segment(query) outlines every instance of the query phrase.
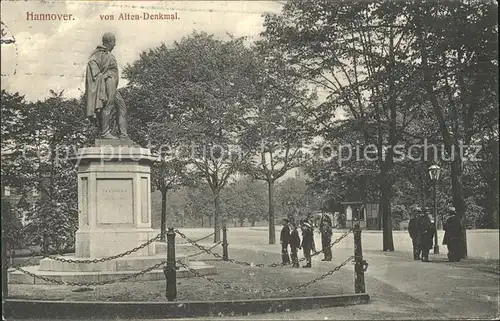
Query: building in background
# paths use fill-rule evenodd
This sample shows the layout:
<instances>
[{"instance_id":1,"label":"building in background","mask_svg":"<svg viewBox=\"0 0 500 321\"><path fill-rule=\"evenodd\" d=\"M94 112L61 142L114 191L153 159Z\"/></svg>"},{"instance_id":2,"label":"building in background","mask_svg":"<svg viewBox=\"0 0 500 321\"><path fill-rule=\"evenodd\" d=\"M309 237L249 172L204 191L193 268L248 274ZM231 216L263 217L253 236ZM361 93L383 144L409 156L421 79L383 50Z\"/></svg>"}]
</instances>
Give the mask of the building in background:
<instances>
[{"instance_id":1,"label":"building in background","mask_svg":"<svg viewBox=\"0 0 500 321\"><path fill-rule=\"evenodd\" d=\"M379 223L379 205L375 203L356 201L352 201L348 202L340 202L340 214L345 216L345 227L349 228L354 227L355 223L359 223L360 227L365 229L374 230L379 229L380 224Z\"/></svg>"}]
</instances>

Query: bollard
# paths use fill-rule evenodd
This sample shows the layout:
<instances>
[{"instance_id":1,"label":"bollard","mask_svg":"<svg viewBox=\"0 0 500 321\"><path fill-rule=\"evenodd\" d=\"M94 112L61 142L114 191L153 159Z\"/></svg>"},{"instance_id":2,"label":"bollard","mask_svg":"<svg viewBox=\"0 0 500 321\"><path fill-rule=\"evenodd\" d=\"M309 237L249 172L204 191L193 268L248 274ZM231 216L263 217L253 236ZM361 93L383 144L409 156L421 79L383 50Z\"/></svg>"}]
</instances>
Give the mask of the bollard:
<instances>
[{"instance_id":1,"label":"bollard","mask_svg":"<svg viewBox=\"0 0 500 321\"><path fill-rule=\"evenodd\" d=\"M354 247L355 269L355 293L365 293L365 282L364 275L366 263L363 259L362 251L361 238L361 229L359 225L360 224L356 224L353 231L354 237Z\"/></svg>"},{"instance_id":2,"label":"bollard","mask_svg":"<svg viewBox=\"0 0 500 321\"><path fill-rule=\"evenodd\" d=\"M177 284L176 280L175 243L175 233L173 228L168 228L167 235L167 265L163 268L166 279L166 297L168 301L175 301L177 292L176 289L176 284Z\"/></svg>"},{"instance_id":3,"label":"bollard","mask_svg":"<svg viewBox=\"0 0 500 321\"><path fill-rule=\"evenodd\" d=\"M228 261L228 251L227 234L227 229L225 225L224 225L222 229L223 235L223 244L222 242L223 250L223 259L224 261Z\"/></svg>"}]
</instances>

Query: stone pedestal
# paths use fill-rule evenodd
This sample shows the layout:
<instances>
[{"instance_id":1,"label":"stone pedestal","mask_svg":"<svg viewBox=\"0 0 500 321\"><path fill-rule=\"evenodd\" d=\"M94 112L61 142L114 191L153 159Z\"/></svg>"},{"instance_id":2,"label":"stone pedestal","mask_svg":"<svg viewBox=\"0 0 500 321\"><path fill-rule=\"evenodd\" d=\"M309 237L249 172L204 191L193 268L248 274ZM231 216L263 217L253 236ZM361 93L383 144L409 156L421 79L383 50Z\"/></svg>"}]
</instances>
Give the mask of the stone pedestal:
<instances>
[{"instance_id":1,"label":"stone pedestal","mask_svg":"<svg viewBox=\"0 0 500 321\"><path fill-rule=\"evenodd\" d=\"M77 262L63 262L49 258L42 259L39 266L25 268L31 273L60 281L77 282L101 281L119 279L162 263L166 258L166 253L156 253L155 242L123 257L96 263L80 263L79 260L84 260L104 258L127 252L153 239L157 234L151 227L151 188L150 167L155 158L151 154L149 149L139 147L127 140L96 140L96 146L81 148L73 159L78 167L78 193L79 227L76 233L75 255L63 257ZM9 274L9 282L38 284L45 283L38 278L15 271ZM151 280L165 279L162 268L152 270L140 278ZM215 267L200 263L191 267L203 274L216 274ZM192 276L186 268L178 271L179 278ZM176 259L187 265L189 262L186 255L177 255Z\"/></svg>"},{"instance_id":2,"label":"stone pedestal","mask_svg":"<svg viewBox=\"0 0 500 321\"><path fill-rule=\"evenodd\" d=\"M151 224L151 204L150 166L153 159L148 149L137 147L104 145L106 146L90 147L80 149L76 159L78 166L79 212L79 228L76 234L76 256L84 258L96 258L114 255L127 251L155 237ZM136 256L142 256L155 255L154 243L132 254Z\"/></svg>"}]
</instances>

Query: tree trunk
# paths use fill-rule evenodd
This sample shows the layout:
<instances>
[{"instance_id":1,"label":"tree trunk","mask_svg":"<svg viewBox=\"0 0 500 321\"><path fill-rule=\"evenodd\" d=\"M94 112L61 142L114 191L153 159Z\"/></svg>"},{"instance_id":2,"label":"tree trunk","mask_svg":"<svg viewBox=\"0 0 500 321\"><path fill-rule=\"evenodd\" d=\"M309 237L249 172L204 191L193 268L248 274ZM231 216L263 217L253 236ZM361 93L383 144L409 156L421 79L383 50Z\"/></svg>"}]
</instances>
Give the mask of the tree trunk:
<instances>
[{"instance_id":1,"label":"tree trunk","mask_svg":"<svg viewBox=\"0 0 500 321\"><path fill-rule=\"evenodd\" d=\"M394 251L394 247L392 231L393 230L392 225L391 200L392 196L392 180L389 176L390 172L393 167L394 155L394 147L398 144L397 133L397 101L396 99L398 94L395 89L395 81L396 79L394 73L395 62L394 47L394 36L393 29L391 26L390 29L389 54L391 62L389 66L389 90L390 96L388 102L390 110L389 143L389 148L387 152L386 158L382 165L382 181L381 200L383 212L383 251Z\"/></svg>"},{"instance_id":2,"label":"tree trunk","mask_svg":"<svg viewBox=\"0 0 500 321\"><path fill-rule=\"evenodd\" d=\"M215 243L219 242L221 238L220 235L221 222L220 213L220 198L219 191L214 191L214 210L215 208L214 217L214 243Z\"/></svg>"},{"instance_id":3,"label":"tree trunk","mask_svg":"<svg viewBox=\"0 0 500 321\"><path fill-rule=\"evenodd\" d=\"M429 67L425 39L422 28L424 19L420 16L417 16L417 35L420 46L421 60L424 82L424 87L428 95L441 132L447 153L453 158L451 164L452 197L454 206L461 220L463 235L463 243L464 245L463 258L467 258L467 247L465 219L465 205L463 192L462 175L462 168L461 155L457 154L458 145L454 147L458 133L451 133L448 128L446 119L434 89L434 84L432 71ZM456 118L454 121L458 121Z\"/></svg>"},{"instance_id":4,"label":"tree trunk","mask_svg":"<svg viewBox=\"0 0 500 321\"><path fill-rule=\"evenodd\" d=\"M459 153L454 153L454 156L451 165L452 194L453 203L455 207L457 214L460 218L462 229L462 233L464 249L462 258L466 259L468 255L467 250L466 222L466 212L463 192L462 171L462 161L460 157ZM452 153L456 151L451 150Z\"/></svg>"},{"instance_id":5,"label":"tree trunk","mask_svg":"<svg viewBox=\"0 0 500 321\"><path fill-rule=\"evenodd\" d=\"M161 224L160 229L161 237L161 241L165 242L166 240L166 230L167 210L167 189L162 189L161 192L162 201L161 216Z\"/></svg>"},{"instance_id":6,"label":"tree trunk","mask_svg":"<svg viewBox=\"0 0 500 321\"><path fill-rule=\"evenodd\" d=\"M486 225L485 227L492 229L498 229L499 227L498 221L499 217L499 190L498 163L499 159L498 154L498 140L491 139L483 146L483 150L490 151L491 155L491 159L489 162L489 167L488 176L483 176L483 180L487 183L488 189L486 195L486 202L485 206L487 215Z\"/></svg>"},{"instance_id":7,"label":"tree trunk","mask_svg":"<svg viewBox=\"0 0 500 321\"><path fill-rule=\"evenodd\" d=\"M378 230L382 230L383 223L382 214L382 208L381 201L382 197L380 195L379 200L379 206L378 210L377 226Z\"/></svg>"},{"instance_id":8,"label":"tree trunk","mask_svg":"<svg viewBox=\"0 0 500 321\"><path fill-rule=\"evenodd\" d=\"M203 229L204 225L204 220L202 215L201 220L201 226Z\"/></svg>"},{"instance_id":9,"label":"tree trunk","mask_svg":"<svg viewBox=\"0 0 500 321\"><path fill-rule=\"evenodd\" d=\"M422 208L426 207L428 206L427 201L427 193L426 176L427 178L425 171L424 171L420 173L421 184L421 190L422 204Z\"/></svg>"},{"instance_id":10,"label":"tree trunk","mask_svg":"<svg viewBox=\"0 0 500 321\"><path fill-rule=\"evenodd\" d=\"M268 182L268 198L269 210L268 214L269 238L269 244L274 244L276 243L275 236L275 232L274 211L274 183L271 179Z\"/></svg>"},{"instance_id":11,"label":"tree trunk","mask_svg":"<svg viewBox=\"0 0 500 321\"><path fill-rule=\"evenodd\" d=\"M394 251L394 247L392 231L391 201L391 195L390 191L392 187L389 181L387 170L383 164L380 176L380 214L382 219L383 241L383 251Z\"/></svg>"}]
</instances>

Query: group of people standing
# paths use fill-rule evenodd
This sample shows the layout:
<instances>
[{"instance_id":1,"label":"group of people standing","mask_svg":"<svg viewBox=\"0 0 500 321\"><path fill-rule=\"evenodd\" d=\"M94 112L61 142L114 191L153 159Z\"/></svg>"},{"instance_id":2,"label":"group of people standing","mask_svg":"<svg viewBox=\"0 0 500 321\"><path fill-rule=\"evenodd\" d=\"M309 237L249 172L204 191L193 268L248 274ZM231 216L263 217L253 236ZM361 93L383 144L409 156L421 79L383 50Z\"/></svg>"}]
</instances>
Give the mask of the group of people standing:
<instances>
[{"instance_id":1,"label":"group of people standing","mask_svg":"<svg viewBox=\"0 0 500 321\"><path fill-rule=\"evenodd\" d=\"M316 252L314 237L314 229L311 223L308 219L301 219L299 223L302 236L302 242L295 222L290 222L287 218L282 221L283 226L280 235L282 265L287 265L291 264L295 268L299 268L298 254L298 250L302 249L307 263L302 268L312 268L312 252ZM333 232L332 229L332 220L327 214L323 214L321 219L319 228L321 233L322 247L322 251L324 255L324 259L321 261L332 261L332 256L331 245L330 245ZM288 251L290 245L290 256Z\"/></svg>"},{"instance_id":2,"label":"group of people standing","mask_svg":"<svg viewBox=\"0 0 500 321\"><path fill-rule=\"evenodd\" d=\"M437 232L435 227L435 223L428 213L428 211L417 207L414 212L413 216L409 222L408 229L413 245L413 252L414 260L420 260L423 262L429 262L429 252L433 247L433 242ZM443 229L445 233L443 240L443 245L447 245L448 249L448 260L451 262L458 262L462 259L463 252L462 229L461 224L454 207L449 207L447 215L443 217Z\"/></svg>"}]
</instances>

